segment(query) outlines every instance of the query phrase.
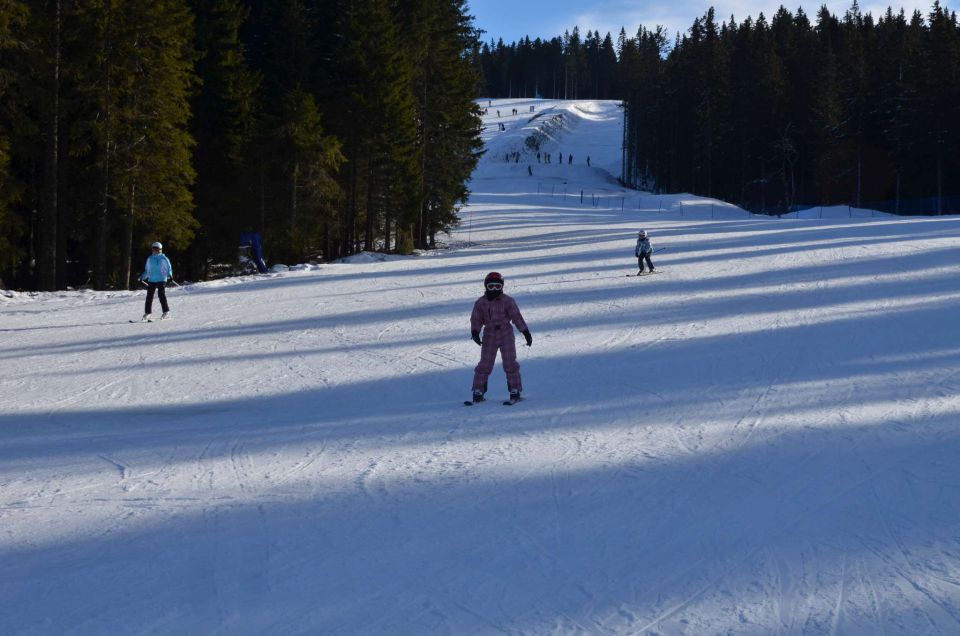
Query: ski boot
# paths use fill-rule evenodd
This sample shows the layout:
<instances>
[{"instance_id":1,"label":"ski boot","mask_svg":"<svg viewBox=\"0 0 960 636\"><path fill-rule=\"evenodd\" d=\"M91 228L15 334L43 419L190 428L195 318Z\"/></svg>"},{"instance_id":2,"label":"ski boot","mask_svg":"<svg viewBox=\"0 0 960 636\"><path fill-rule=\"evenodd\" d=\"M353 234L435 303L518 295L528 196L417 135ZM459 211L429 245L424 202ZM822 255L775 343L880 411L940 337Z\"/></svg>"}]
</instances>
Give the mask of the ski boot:
<instances>
[{"instance_id":1,"label":"ski boot","mask_svg":"<svg viewBox=\"0 0 960 636\"><path fill-rule=\"evenodd\" d=\"M162 313L161 320L166 320L170 318L170 312L168 311L166 311Z\"/></svg>"},{"instance_id":2,"label":"ski boot","mask_svg":"<svg viewBox=\"0 0 960 636\"><path fill-rule=\"evenodd\" d=\"M151 322L152 320L152 315L149 313L145 313L141 319L141 322Z\"/></svg>"}]
</instances>

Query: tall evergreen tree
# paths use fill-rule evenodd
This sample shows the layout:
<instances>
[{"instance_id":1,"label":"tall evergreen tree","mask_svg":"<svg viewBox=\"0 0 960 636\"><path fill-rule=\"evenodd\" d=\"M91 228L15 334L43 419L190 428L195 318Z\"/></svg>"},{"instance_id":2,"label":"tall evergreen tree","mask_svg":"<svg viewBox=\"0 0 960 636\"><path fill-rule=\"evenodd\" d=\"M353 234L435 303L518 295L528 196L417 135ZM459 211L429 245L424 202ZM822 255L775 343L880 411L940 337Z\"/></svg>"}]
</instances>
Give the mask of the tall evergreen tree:
<instances>
[{"instance_id":1,"label":"tall evergreen tree","mask_svg":"<svg viewBox=\"0 0 960 636\"><path fill-rule=\"evenodd\" d=\"M287 176L289 200L286 205L287 213L283 243L285 250L281 257L288 256L296 260L313 257L329 248L329 232L337 230L335 211L341 192L335 178L343 159L338 141L325 135L320 122L320 114L313 96L302 89L294 89L285 97L274 135L279 172Z\"/></svg>"},{"instance_id":2,"label":"tall evergreen tree","mask_svg":"<svg viewBox=\"0 0 960 636\"><path fill-rule=\"evenodd\" d=\"M31 22L32 30L30 48L34 54L30 56L30 65L36 75L33 87L34 105L37 110L37 123L42 145L38 166L40 177L37 181L38 212L35 235L36 286L41 290L52 290L56 288L57 271L56 248L59 217L61 154L61 112L63 51L64 9L63 0L36 1L31 3L31 12L35 17Z\"/></svg>"},{"instance_id":3,"label":"tall evergreen tree","mask_svg":"<svg viewBox=\"0 0 960 636\"><path fill-rule=\"evenodd\" d=\"M411 60L401 46L397 23L388 0L359 0L350 4L342 58L343 95L341 119L337 129L343 136L343 147L347 162L345 170L345 216L342 226L341 250L344 254L377 249L377 236L385 234L384 227L411 228L419 215L418 194L420 178L416 144L417 136Z\"/></svg>"},{"instance_id":4,"label":"tall evergreen tree","mask_svg":"<svg viewBox=\"0 0 960 636\"><path fill-rule=\"evenodd\" d=\"M16 81L14 66L10 57L10 53L23 47L24 28L29 17L26 5L16 0L0 0L0 255L0 287L4 276L15 271L17 264L22 257L19 241L23 231L23 225L13 212L11 208L16 199L17 188L10 168L11 132L9 127L13 121L17 107L17 102L10 94L10 88Z\"/></svg>"},{"instance_id":5,"label":"tall evergreen tree","mask_svg":"<svg viewBox=\"0 0 960 636\"><path fill-rule=\"evenodd\" d=\"M192 13L182 0L102 0L86 3L72 17L77 26L77 45L71 57L83 60L73 77L76 106L70 110L71 157L77 162L76 177L70 184L70 200L79 202L71 227L81 240L80 254L73 259L89 265L94 287L128 286L133 275L134 248L160 239L174 251L188 246L197 227L190 189L194 175L191 158L194 141L187 130L190 117L189 97L195 82Z\"/></svg>"},{"instance_id":6,"label":"tall evergreen tree","mask_svg":"<svg viewBox=\"0 0 960 636\"><path fill-rule=\"evenodd\" d=\"M953 151L960 143L960 127L957 123L957 118L960 114L960 67L960 35L956 14L945 9L936 0L929 16L929 30L926 49L927 53L926 70L924 116L927 123L927 143L932 156L931 166L934 176L932 191L936 198L935 209L936 213L945 213L945 197L948 193L948 183L957 184L960 173L960 167Z\"/></svg>"},{"instance_id":7,"label":"tall evergreen tree","mask_svg":"<svg viewBox=\"0 0 960 636\"><path fill-rule=\"evenodd\" d=\"M465 200L467 195L466 183L476 164L481 146L479 109L474 102L478 78L470 63L469 52L477 46L477 35L466 12L464 0L422 0L415 11L409 15L410 27L413 32L415 71L413 78L414 93L417 97L418 144L421 179L418 196L419 216L416 222L415 243L418 248L434 247L436 233L448 228L458 220L455 211L456 204Z\"/></svg>"},{"instance_id":8,"label":"tall evergreen tree","mask_svg":"<svg viewBox=\"0 0 960 636\"><path fill-rule=\"evenodd\" d=\"M234 257L238 232L245 229L265 230L259 213L257 184L258 166L253 159L253 145L260 122L260 86L263 74L251 70L246 49L240 38L240 33L251 12L237 0L193 0L196 24L197 73L203 83L193 98L191 130L196 141L194 163L197 173L195 194L200 231L190 251L196 273L201 273L209 261L228 262Z\"/></svg>"},{"instance_id":9,"label":"tall evergreen tree","mask_svg":"<svg viewBox=\"0 0 960 636\"><path fill-rule=\"evenodd\" d=\"M115 116L116 169L112 171L116 204L120 210L121 238L119 285L129 286L134 245L147 246L159 237L173 250L186 248L192 240L198 224L193 214L192 186L195 174L191 159L194 141L188 129L190 115L189 98L195 81L192 14L183 0L127 0L115 17L120 28L116 45L124 54L119 58L125 61L117 77L118 105Z\"/></svg>"}]
</instances>

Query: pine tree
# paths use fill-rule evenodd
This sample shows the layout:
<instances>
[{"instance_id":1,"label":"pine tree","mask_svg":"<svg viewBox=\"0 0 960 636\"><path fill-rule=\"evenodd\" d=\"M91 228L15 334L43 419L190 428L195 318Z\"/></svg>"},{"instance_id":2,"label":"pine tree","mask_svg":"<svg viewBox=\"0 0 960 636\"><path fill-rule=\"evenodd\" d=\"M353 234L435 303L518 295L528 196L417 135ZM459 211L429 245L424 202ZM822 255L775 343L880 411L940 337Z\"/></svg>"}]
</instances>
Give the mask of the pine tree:
<instances>
[{"instance_id":1,"label":"pine tree","mask_svg":"<svg viewBox=\"0 0 960 636\"><path fill-rule=\"evenodd\" d=\"M0 0L0 256L0 287L3 287L3 276L14 273L18 262L23 255L18 243L23 231L23 224L10 208L16 199L18 188L11 172L10 159L11 145L9 123L14 120L14 114L17 108L17 102L10 94L10 86L16 82L15 72L10 57L10 52L23 48L23 30L26 24L28 15L27 8L24 4L15 0Z\"/></svg>"},{"instance_id":2,"label":"pine tree","mask_svg":"<svg viewBox=\"0 0 960 636\"><path fill-rule=\"evenodd\" d=\"M841 36L839 21L823 6L817 16L816 32L819 52L816 64L819 72L812 103L811 126L814 153L813 166L814 179L818 189L818 201L829 204L847 200L843 180L849 172L849 146L843 142L845 131L845 114L840 96L839 41Z\"/></svg>"},{"instance_id":3,"label":"pine tree","mask_svg":"<svg viewBox=\"0 0 960 636\"><path fill-rule=\"evenodd\" d=\"M136 237L144 247L158 239L174 250L188 248L199 225L193 215L192 185L195 175L191 160L194 141L188 129L190 115L189 98L195 81L192 14L182 0L127 0L116 10L113 23L115 27L114 54L122 64L117 67L113 138L116 159L110 178L121 229L119 285L129 286Z\"/></svg>"},{"instance_id":4,"label":"pine tree","mask_svg":"<svg viewBox=\"0 0 960 636\"><path fill-rule=\"evenodd\" d=\"M342 194L335 178L343 159L338 141L325 135L320 122L320 114L313 96L302 89L294 89L285 98L275 134L280 173L287 175L289 198L284 255L298 260L313 257L323 252L327 232L336 229L335 204Z\"/></svg>"},{"instance_id":5,"label":"pine tree","mask_svg":"<svg viewBox=\"0 0 960 636\"><path fill-rule=\"evenodd\" d=\"M245 224L248 228L259 227L275 259L303 258L306 241L297 237L303 234L294 228L291 219L298 216L294 206L302 207L294 196L301 192L302 178L298 174L295 186L290 173L293 149L290 131L320 127L320 122L304 123L301 118L316 115L321 119L314 90L315 79L325 74L318 73L317 62L324 41L335 40L341 26L337 14L346 6L343 0L332 0L322 5L323 10L331 10L331 15L318 14L316 4L300 0L250 1L251 13L241 32L249 54L250 65L259 80L258 115L249 168L254 191L250 198L255 204L255 209ZM325 245L319 248L328 257L337 253L336 247ZM340 106L335 102L328 106L334 111ZM314 142L306 139L303 144L308 147Z\"/></svg>"},{"instance_id":6,"label":"pine tree","mask_svg":"<svg viewBox=\"0 0 960 636\"><path fill-rule=\"evenodd\" d=\"M617 54L610 33L607 33L600 46L597 63L594 75L597 79L597 99L613 99L618 97L616 90Z\"/></svg>"},{"instance_id":7,"label":"pine tree","mask_svg":"<svg viewBox=\"0 0 960 636\"><path fill-rule=\"evenodd\" d=\"M932 161L928 164L934 175L932 191L936 198L933 211L939 214L946 212L945 199L950 189L960 187L960 167L953 151L960 143L960 127L957 123L957 118L960 114L960 68L960 34L956 14L948 11L941 6L939 0L935 0L934 5L929 15L929 30L926 49L927 53L926 65L924 119L927 123L927 145Z\"/></svg>"},{"instance_id":8,"label":"pine tree","mask_svg":"<svg viewBox=\"0 0 960 636\"><path fill-rule=\"evenodd\" d=\"M696 115L698 123L695 145L702 157L699 161L701 174L695 183L693 191L698 191L708 196L714 196L714 169L721 161L720 153L722 148L722 123L725 118L723 110L726 99L727 62L725 53L721 47L719 30L715 20L714 11L711 7L701 20L702 40L695 43L696 49L693 53L696 72Z\"/></svg>"},{"instance_id":9,"label":"pine tree","mask_svg":"<svg viewBox=\"0 0 960 636\"><path fill-rule=\"evenodd\" d=\"M476 164L481 146L479 110L474 102L475 90L478 79L469 62L469 52L477 46L476 34L466 13L464 0L421 0L417 10L408 16L410 28L415 29L414 46L415 73L413 77L419 123L418 146L420 165L419 217L416 223L415 246L421 248L434 247L436 233L448 228L458 220L455 211L456 204L465 200L468 193L465 184Z\"/></svg>"},{"instance_id":10,"label":"pine tree","mask_svg":"<svg viewBox=\"0 0 960 636\"><path fill-rule=\"evenodd\" d=\"M193 97L191 131L197 142L194 157L197 174L195 193L200 231L190 251L198 271L212 259L218 262L228 262L234 257L238 231L254 227L264 233L263 220L259 214L257 183L257 162L253 162L253 143L260 126L260 86L263 74L251 70L240 33L249 16L249 9L236 0L192 0L196 19L197 73L201 81L200 89Z\"/></svg>"},{"instance_id":11,"label":"pine tree","mask_svg":"<svg viewBox=\"0 0 960 636\"><path fill-rule=\"evenodd\" d=\"M343 152L347 159L343 182L346 197L341 242L342 253L349 254L361 249L376 250L378 235L385 238L384 248L389 249L391 226L410 229L419 217L418 194L420 178L416 143L417 135L411 61L401 46L396 18L387 0L359 0L350 4L340 60L342 93L340 118L336 128L343 141Z\"/></svg>"},{"instance_id":12,"label":"pine tree","mask_svg":"<svg viewBox=\"0 0 960 636\"><path fill-rule=\"evenodd\" d=\"M37 218L35 250L36 258L36 285L39 290L52 290L56 288L57 270L56 252L58 223L59 219L61 154L61 112L64 8L62 0L52 0L48 2L31 2L31 20L30 67L35 73L33 88L34 105L37 109L37 123L42 145L38 164L40 177L37 188L39 212Z\"/></svg>"}]
</instances>

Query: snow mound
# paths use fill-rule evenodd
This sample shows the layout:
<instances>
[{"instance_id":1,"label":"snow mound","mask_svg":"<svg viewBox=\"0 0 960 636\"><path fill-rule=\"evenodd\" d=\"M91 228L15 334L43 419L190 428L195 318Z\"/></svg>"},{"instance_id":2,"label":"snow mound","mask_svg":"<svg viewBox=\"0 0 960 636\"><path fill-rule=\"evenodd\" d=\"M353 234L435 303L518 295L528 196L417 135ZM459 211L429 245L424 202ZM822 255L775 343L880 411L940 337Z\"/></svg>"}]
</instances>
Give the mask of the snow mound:
<instances>
[{"instance_id":1,"label":"snow mound","mask_svg":"<svg viewBox=\"0 0 960 636\"><path fill-rule=\"evenodd\" d=\"M384 262L389 261L404 260L410 258L405 256L399 255L365 251L333 261L336 263L345 264L360 264Z\"/></svg>"},{"instance_id":2,"label":"snow mound","mask_svg":"<svg viewBox=\"0 0 960 636\"><path fill-rule=\"evenodd\" d=\"M801 209L783 216L791 218L814 219L868 218L879 217L886 218L896 218L896 216L891 214L869 209L857 208L845 205L840 206L818 206Z\"/></svg>"}]
</instances>

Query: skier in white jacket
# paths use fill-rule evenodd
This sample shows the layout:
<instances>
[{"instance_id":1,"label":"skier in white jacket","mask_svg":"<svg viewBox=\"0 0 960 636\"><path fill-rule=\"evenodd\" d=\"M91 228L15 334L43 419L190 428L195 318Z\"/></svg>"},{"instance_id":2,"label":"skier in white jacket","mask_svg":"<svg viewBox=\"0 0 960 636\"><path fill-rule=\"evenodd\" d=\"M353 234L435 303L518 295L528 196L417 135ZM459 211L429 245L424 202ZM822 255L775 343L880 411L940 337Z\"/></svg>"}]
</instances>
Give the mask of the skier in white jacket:
<instances>
[{"instance_id":1,"label":"skier in white jacket","mask_svg":"<svg viewBox=\"0 0 960 636\"><path fill-rule=\"evenodd\" d=\"M653 250L652 246L645 230L638 231L638 237L634 255L638 258L638 264L639 268L638 275L644 274L644 263L646 262L650 272L653 273L655 268L652 262L651 257Z\"/></svg>"}]
</instances>

